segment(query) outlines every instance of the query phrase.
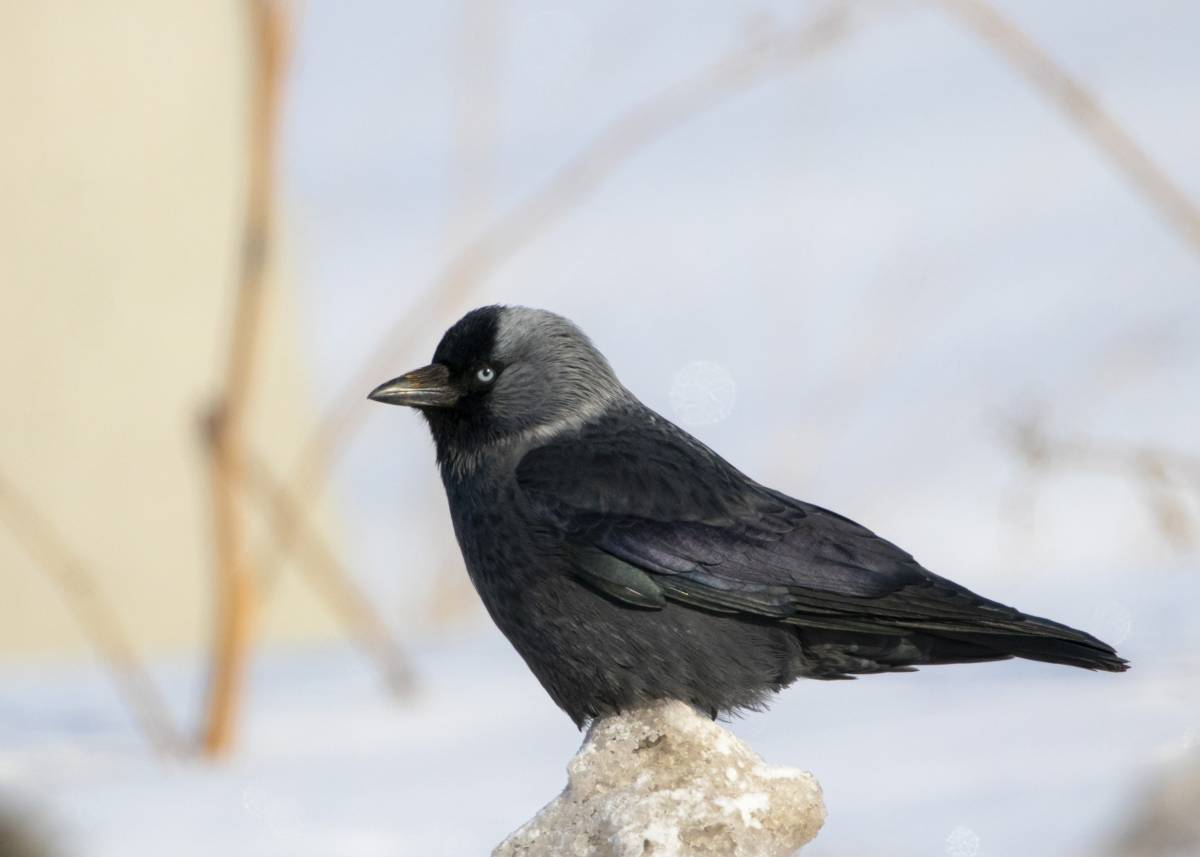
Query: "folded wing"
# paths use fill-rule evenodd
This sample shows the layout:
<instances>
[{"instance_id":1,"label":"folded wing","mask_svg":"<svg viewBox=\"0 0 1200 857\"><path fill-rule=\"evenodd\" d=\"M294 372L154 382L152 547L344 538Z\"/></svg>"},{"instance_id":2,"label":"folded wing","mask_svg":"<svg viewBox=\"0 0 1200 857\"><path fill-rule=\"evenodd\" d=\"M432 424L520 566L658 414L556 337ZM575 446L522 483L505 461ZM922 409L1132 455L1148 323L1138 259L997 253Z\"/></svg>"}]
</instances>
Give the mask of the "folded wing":
<instances>
[{"instance_id":1,"label":"folded wing","mask_svg":"<svg viewBox=\"0 0 1200 857\"><path fill-rule=\"evenodd\" d=\"M750 480L702 444L647 410L638 419L605 417L574 434L533 450L520 461L516 477L532 514L568 537L564 546L573 570L585 583L633 608L658 609L669 600L712 611L752 614L807 628L876 635L930 634L996 649L999 656L1019 656L1108 670L1125 668L1111 647L1087 634L983 598L923 568L908 553L845 517L776 492Z\"/></svg>"}]
</instances>

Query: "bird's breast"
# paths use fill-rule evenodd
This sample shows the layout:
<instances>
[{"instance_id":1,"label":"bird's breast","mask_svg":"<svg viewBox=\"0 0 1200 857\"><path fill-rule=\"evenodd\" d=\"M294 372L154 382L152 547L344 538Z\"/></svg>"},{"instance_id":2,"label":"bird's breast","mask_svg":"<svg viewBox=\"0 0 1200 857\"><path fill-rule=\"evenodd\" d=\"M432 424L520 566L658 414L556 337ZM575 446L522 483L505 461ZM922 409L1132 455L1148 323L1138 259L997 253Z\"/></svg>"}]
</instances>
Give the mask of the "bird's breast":
<instances>
[{"instance_id":1,"label":"bird's breast","mask_svg":"<svg viewBox=\"0 0 1200 857\"><path fill-rule=\"evenodd\" d=\"M493 477L483 474L481 478L447 480L446 486L453 526L467 570L486 607L503 630L508 621L516 620L552 579L565 577L560 539L534 523L514 478Z\"/></svg>"}]
</instances>

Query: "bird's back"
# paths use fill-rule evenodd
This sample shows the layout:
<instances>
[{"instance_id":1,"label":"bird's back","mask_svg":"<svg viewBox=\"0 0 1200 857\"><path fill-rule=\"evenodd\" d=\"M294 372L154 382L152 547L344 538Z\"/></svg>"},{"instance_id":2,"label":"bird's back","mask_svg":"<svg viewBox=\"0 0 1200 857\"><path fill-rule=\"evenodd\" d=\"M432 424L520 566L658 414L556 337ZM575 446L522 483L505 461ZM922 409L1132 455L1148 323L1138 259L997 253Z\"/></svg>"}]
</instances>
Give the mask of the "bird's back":
<instances>
[{"instance_id":1,"label":"bird's back","mask_svg":"<svg viewBox=\"0 0 1200 857\"><path fill-rule=\"evenodd\" d=\"M829 679L936 664L1022 657L1103 670L1126 668L1110 647L1083 633L981 597L923 568L909 554L846 518L767 488L743 475L696 439L632 399L548 440L524 443L471 472L446 475L457 536L473 580L494 619L558 702L578 722L652 698L677 697L712 712L759 706L769 693L800 677Z\"/></svg>"}]
</instances>

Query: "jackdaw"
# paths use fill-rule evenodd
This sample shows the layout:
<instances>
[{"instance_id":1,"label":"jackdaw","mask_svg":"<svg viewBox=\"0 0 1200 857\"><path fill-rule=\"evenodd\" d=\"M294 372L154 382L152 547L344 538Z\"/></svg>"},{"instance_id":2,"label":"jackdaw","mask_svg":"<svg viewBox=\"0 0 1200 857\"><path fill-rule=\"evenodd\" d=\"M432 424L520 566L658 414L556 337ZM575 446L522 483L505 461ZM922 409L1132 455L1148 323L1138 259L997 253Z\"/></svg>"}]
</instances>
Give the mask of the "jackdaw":
<instances>
[{"instance_id":1,"label":"jackdaw","mask_svg":"<svg viewBox=\"0 0 1200 857\"><path fill-rule=\"evenodd\" d=\"M689 434L643 404L620 383L605 357L573 323L551 312L515 306L488 306L470 312L444 334L430 365L388 381L370 393L371 400L418 408L430 426L455 532L470 576L493 620L555 701L577 725L656 699L680 699L712 715L762 707L769 696L799 678L848 679L861 674L913 671L916 666L1023 658L1117 673L1128 668L1112 647L1081 631L993 602L923 568L910 554L839 514L783 494L749 478Z\"/></svg>"}]
</instances>

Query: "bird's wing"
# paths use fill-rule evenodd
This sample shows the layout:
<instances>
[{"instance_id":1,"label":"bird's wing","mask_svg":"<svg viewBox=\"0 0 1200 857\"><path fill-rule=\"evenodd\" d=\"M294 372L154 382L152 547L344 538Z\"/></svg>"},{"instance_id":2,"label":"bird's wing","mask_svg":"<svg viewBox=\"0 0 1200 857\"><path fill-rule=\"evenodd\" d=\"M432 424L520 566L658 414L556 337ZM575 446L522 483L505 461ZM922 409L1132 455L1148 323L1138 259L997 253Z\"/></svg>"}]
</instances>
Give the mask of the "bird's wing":
<instances>
[{"instance_id":1,"label":"bird's wing","mask_svg":"<svg viewBox=\"0 0 1200 857\"><path fill-rule=\"evenodd\" d=\"M791 498L753 482L691 436L649 411L603 417L577 432L527 452L517 467L517 481L534 517L552 531L565 534L564 548L577 575L590 585L633 606L654 609L669 599L714 611L748 613L811 627L898 634L929 630L1061 635L1064 627L1048 621L1039 631L1021 612L983 598L922 568L908 553L843 516Z\"/></svg>"}]
</instances>

